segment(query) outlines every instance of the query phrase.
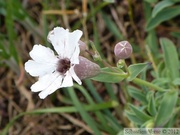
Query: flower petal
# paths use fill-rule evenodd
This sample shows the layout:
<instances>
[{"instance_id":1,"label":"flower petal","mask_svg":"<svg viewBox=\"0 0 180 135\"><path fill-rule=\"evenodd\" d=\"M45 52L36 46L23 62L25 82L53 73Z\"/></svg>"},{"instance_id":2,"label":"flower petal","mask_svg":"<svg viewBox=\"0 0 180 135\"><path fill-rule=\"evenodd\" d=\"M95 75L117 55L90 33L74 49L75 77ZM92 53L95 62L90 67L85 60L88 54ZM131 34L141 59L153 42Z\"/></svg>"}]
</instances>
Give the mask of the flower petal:
<instances>
[{"instance_id":1,"label":"flower petal","mask_svg":"<svg viewBox=\"0 0 180 135\"><path fill-rule=\"evenodd\" d=\"M54 54L54 52L50 49L41 45L34 45L34 46L31 52L29 53L31 57L34 60L30 60L25 63L25 69L30 75L35 76L41 76L45 74L53 72L56 68L58 59Z\"/></svg>"},{"instance_id":2,"label":"flower petal","mask_svg":"<svg viewBox=\"0 0 180 135\"><path fill-rule=\"evenodd\" d=\"M44 98L52 93L61 87L62 81L62 76L57 72L54 73L45 75L45 76L39 78L39 79L36 83L31 86L31 91L33 92L37 92L41 91L41 93L39 95L41 99L45 99Z\"/></svg>"},{"instance_id":3,"label":"flower petal","mask_svg":"<svg viewBox=\"0 0 180 135\"><path fill-rule=\"evenodd\" d=\"M64 77L61 87L69 87L73 86L73 81L70 73L69 72L68 70L66 73L65 79Z\"/></svg>"},{"instance_id":4,"label":"flower petal","mask_svg":"<svg viewBox=\"0 0 180 135\"><path fill-rule=\"evenodd\" d=\"M41 77L39 77L39 79L36 83L31 86L31 91L36 92L42 91L43 90L49 87L56 79L57 78L60 76L62 79L62 75L61 77L60 74L56 72L48 74L47 74Z\"/></svg>"},{"instance_id":5,"label":"flower petal","mask_svg":"<svg viewBox=\"0 0 180 135\"><path fill-rule=\"evenodd\" d=\"M74 70L74 66L70 68L69 71L74 80L80 85L82 84L81 80L79 78L76 74Z\"/></svg>"},{"instance_id":6,"label":"flower petal","mask_svg":"<svg viewBox=\"0 0 180 135\"><path fill-rule=\"evenodd\" d=\"M44 75L52 72L56 70L56 64L54 63L55 64L51 63L39 63L35 61L31 60L28 60L25 64L25 70L32 76L36 77Z\"/></svg>"},{"instance_id":7,"label":"flower petal","mask_svg":"<svg viewBox=\"0 0 180 135\"><path fill-rule=\"evenodd\" d=\"M73 63L77 63L80 50L79 47L79 43L78 43L80 38L82 35L82 31L78 30L76 30L73 32L69 32L69 30L68 29L64 30L66 29L59 27L57 27L52 30L54 31L49 32L47 39L48 37L48 39L52 44L54 48L57 52L61 59L62 58L68 58L73 60Z\"/></svg>"},{"instance_id":8,"label":"flower petal","mask_svg":"<svg viewBox=\"0 0 180 135\"><path fill-rule=\"evenodd\" d=\"M73 59L78 59L79 54L80 52L79 41L82 35L82 31L78 30L77 30L73 31L74 32L68 34L69 40L68 38L69 42L68 40L68 45L65 46L66 57L70 59L72 59L73 56L75 58Z\"/></svg>"},{"instance_id":9,"label":"flower petal","mask_svg":"<svg viewBox=\"0 0 180 135\"><path fill-rule=\"evenodd\" d=\"M47 62L48 63L55 63L57 60L57 58L54 54L54 53L51 49L41 45L34 45L34 46L31 52L29 53L32 59L37 62L43 63Z\"/></svg>"},{"instance_id":10,"label":"flower petal","mask_svg":"<svg viewBox=\"0 0 180 135\"><path fill-rule=\"evenodd\" d=\"M42 99L46 98L46 97L54 92L58 89L61 88L62 78L60 75L59 77L57 77L51 85L41 92L39 93L39 97Z\"/></svg>"},{"instance_id":11,"label":"flower petal","mask_svg":"<svg viewBox=\"0 0 180 135\"><path fill-rule=\"evenodd\" d=\"M70 60L71 62L71 64L79 64L79 58L80 48L78 47L76 47L73 54L72 55Z\"/></svg>"},{"instance_id":12,"label":"flower petal","mask_svg":"<svg viewBox=\"0 0 180 135\"><path fill-rule=\"evenodd\" d=\"M50 32L49 33L47 39L48 37L48 39L52 44L54 48L58 54L61 58L64 58L65 50L65 46L67 46L68 42L68 35L69 31L67 28L65 31L65 29L61 27L57 27L55 28Z\"/></svg>"}]
</instances>

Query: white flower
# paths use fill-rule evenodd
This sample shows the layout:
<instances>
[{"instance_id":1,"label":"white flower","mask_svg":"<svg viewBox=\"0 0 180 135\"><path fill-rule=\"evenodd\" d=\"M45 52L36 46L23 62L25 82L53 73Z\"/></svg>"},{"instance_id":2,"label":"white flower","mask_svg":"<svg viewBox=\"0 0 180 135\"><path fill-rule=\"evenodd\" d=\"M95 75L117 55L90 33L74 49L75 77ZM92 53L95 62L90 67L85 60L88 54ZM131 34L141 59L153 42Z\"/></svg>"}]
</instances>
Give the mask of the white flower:
<instances>
[{"instance_id":1,"label":"white flower","mask_svg":"<svg viewBox=\"0 0 180 135\"><path fill-rule=\"evenodd\" d=\"M81 81L74 71L74 66L79 63L79 56L80 50L78 41L82 35L82 31L78 30L71 32L70 33L68 29L64 30L66 29L59 27L55 27L48 35L48 41L52 44L54 48L57 53L57 55L55 55L53 51L49 48L45 47L41 45L34 45L34 46L31 52L29 53L32 60L28 60L25 64L25 69L30 75L35 77L39 77L38 81L34 84L31 87L31 91L34 92L40 92L39 95L40 98L43 99L58 89L64 87L68 87L73 86L73 79L79 84L81 85Z\"/></svg>"}]
</instances>

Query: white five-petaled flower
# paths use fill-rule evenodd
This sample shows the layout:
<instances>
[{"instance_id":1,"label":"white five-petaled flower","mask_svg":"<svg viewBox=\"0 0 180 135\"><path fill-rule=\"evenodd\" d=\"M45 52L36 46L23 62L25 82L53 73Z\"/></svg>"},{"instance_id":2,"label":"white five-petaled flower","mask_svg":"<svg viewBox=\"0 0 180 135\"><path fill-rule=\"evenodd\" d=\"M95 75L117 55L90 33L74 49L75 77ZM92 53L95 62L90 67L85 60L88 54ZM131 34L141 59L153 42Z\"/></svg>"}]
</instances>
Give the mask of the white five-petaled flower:
<instances>
[{"instance_id":1,"label":"white five-petaled flower","mask_svg":"<svg viewBox=\"0 0 180 135\"><path fill-rule=\"evenodd\" d=\"M57 54L53 54L55 53L49 48L45 47L41 45L34 45L34 46L31 52L29 53L32 60L28 60L25 64L25 69L30 75L35 77L39 77L38 81L34 84L31 87L31 91L36 92L40 92L39 95L40 98L43 99L58 89L64 87L68 87L73 86L73 79L79 84L81 85L81 81L74 71L74 66L79 63L79 56L80 50L78 41L82 35L82 31L78 30L71 32L70 33L68 29L65 30L65 29L61 27L57 27L50 31L48 35L48 40L53 46Z\"/></svg>"}]
</instances>

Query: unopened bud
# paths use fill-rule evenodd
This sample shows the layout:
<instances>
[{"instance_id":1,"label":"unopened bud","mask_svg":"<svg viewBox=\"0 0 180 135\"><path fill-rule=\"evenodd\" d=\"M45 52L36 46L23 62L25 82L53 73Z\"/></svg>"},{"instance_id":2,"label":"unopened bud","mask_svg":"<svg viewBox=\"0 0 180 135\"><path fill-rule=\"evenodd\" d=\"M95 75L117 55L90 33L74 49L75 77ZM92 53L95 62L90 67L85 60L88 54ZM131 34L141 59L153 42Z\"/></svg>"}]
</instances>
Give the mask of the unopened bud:
<instances>
[{"instance_id":1,"label":"unopened bud","mask_svg":"<svg viewBox=\"0 0 180 135\"><path fill-rule=\"evenodd\" d=\"M147 121L145 124L147 125L144 127L149 128L153 128L154 126L154 121L152 120Z\"/></svg>"},{"instance_id":2,"label":"unopened bud","mask_svg":"<svg viewBox=\"0 0 180 135\"><path fill-rule=\"evenodd\" d=\"M86 50L87 50L87 46L86 43L80 40L77 42L79 43L80 51L83 52Z\"/></svg>"},{"instance_id":3,"label":"unopened bud","mask_svg":"<svg viewBox=\"0 0 180 135\"><path fill-rule=\"evenodd\" d=\"M132 48L131 44L127 41L122 41L118 43L115 45L114 51L115 55L118 59L124 59L129 58L132 53Z\"/></svg>"},{"instance_id":4,"label":"unopened bud","mask_svg":"<svg viewBox=\"0 0 180 135\"><path fill-rule=\"evenodd\" d=\"M97 61L102 61L102 60L101 56L96 48L94 43L91 41L90 40L90 44L94 52L93 56L92 54L94 60Z\"/></svg>"},{"instance_id":5,"label":"unopened bud","mask_svg":"<svg viewBox=\"0 0 180 135\"><path fill-rule=\"evenodd\" d=\"M125 64L124 61L125 60L120 59L117 63L117 67L119 68L123 68Z\"/></svg>"},{"instance_id":6,"label":"unopened bud","mask_svg":"<svg viewBox=\"0 0 180 135\"><path fill-rule=\"evenodd\" d=\"M94 63L87 59L81 56L79 56L79 64L75 65L74 70L77 75L81 80L84 79L93 77L99 74L100 73L100 69L99 65L98 65L95 63Z\"/></svg>"},{"instance_id":7,"label":"unopened bud","mask_svg":"<svg viewBox=\"0 0 180 135\"><path fill-rule=\"evenodd\" d=\"M102 59L99 53L98 54L97 50L93 56L93 59L96 61L101 61Z\"/></svg>"}]
</instances>

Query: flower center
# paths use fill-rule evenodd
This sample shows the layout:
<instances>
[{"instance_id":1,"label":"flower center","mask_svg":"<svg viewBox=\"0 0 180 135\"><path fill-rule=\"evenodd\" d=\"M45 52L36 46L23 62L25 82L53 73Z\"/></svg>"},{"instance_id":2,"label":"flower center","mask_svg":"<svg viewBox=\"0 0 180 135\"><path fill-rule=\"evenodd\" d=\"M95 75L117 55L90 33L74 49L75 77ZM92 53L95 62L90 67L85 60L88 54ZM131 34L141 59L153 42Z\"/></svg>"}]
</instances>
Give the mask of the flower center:
<instances>
[{"instance_id":1,"label":"flower center","mask_svg":"<svg viewBox=\"0 0 180 135\"><path fill-rule=\"evenodd\" d=\"M70 66L70 60L67 58L63 58L65 59L60 59L58 62L58 66L56 70L62 74L64 74L69 70Z\"/></svg>"}]
</instances>

